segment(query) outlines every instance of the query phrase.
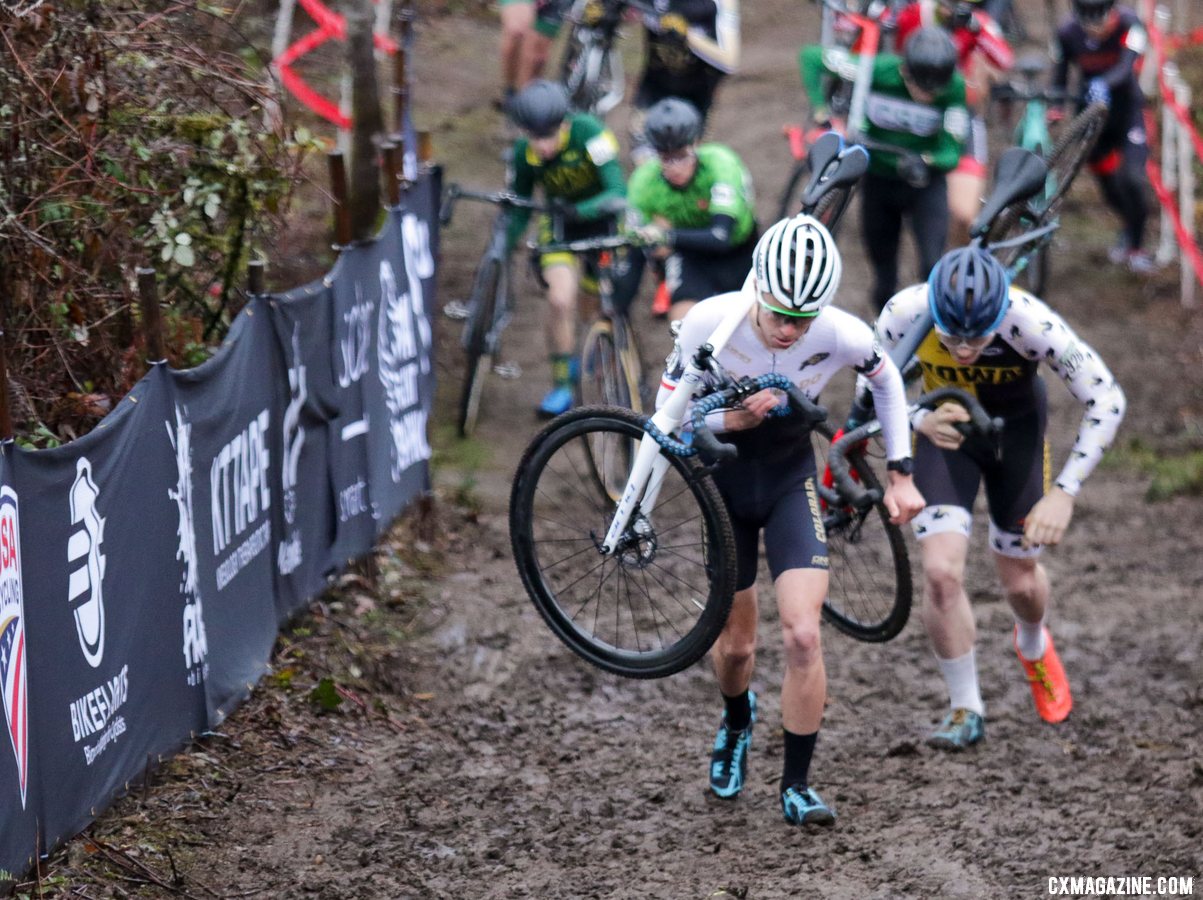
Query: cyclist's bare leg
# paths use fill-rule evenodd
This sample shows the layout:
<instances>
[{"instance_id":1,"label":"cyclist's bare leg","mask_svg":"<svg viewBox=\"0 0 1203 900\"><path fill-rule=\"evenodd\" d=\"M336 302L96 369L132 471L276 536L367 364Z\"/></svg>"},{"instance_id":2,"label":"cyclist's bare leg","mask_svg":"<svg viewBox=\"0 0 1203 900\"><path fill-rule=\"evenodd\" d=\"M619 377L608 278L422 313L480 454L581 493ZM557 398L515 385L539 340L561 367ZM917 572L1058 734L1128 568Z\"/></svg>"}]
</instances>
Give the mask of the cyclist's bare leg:
<instances>
[{"instance_id":1,"label":"cyclist's bare leg","mask_svg":"<svg viewBox=\"0 0 1203 900\"><path fill-rule=\"evenodd\" d=\"M683 320L688 311L699 301L693 300L679 300L672 303L669 313L669 323Z\"/></svg>"},{"instance_id":2,"label":"cyclist's bare leg","mask_svg":"<svg viewBox=\"0 0 1203 900\"><path fill-rule=\"evenodd\" d=\"M553 40L532 28L525 37L522 43L518 85L522 87L532 81L541 77L550 54Z\"/></svg>"},{"instance_id":3,"label":"cyclist's bare leg","mask_svg":"<svg viewBox=\"0 0 1203 900\"><path fill-rule=\"evenodd\" d=\"M813 734L819 730L826 697L826 675L820 639L821 607L828 590L829 574L824 569L790 569L781 573L776 580L775 585L785 650L786 671L782 687L781 701L783 725L786 730L798 735Z\"/></svg>"},{"instance_id":4,"label":"cyclist's bare leg","mask_svg":"<svg viewBox=\"0 0 1203 900\"><path fill-rule=\"evenodd\" d=\"M737 697L748 689L755 661L758 614L757 590L754 586L735 593L730 613L723 629L710 651L720 690L726 697Z\"/></svg>"},{"instance_id":5,"label":"cyclist's bare leg","mask_svg":"<svg viewBox=\"0 0 1203 900\"><path fill-rule=\"evenodd\" d=\"M957 170L948 174L947 179L950 220L948 247L959 247L968 244L970 236L970 228L974 218L981 209L983 195L986 185L986 179L981 175L974 173Z\"/></svg>"},{"instance_id":6,"label":"cyclist's bare leg","mask_svg":"<svg viewBox=\"0 0 1203 900\"><path fill-rule=\"evenodd\" d=\"M534 33L535 13L535 3L515 0L500 7L501 28L501 38L500 47L502 88L507 91L520 89L524 84L522 66L525 45Z\"/></svg>"},{"instance_id":7,"label":"cyclist's bare leg","mask_svg":"<svg viewBox=\"0 0 1203 900\"><path fill-rule=\"evenodd\" d=\"M576 266L569 263L558 263L542 270L548 286L548 297L550 309L547 326L547 336L549 353L567 356L574 354L576 350L577 320L577 298L579 286L579 274Z\"/></svg>"},{"instance_id":8,"label":"cyclist's bare leg","mask_svg":"<svg viewBox=\"0 0 1203 900\"><path fill-rule=\"evenodd\" d=\"M927 602L923 605L922 618L934 651L939 659L952 660L963 656L973 650L976 634L974 618L964 586L964 576L969 544L969 538L959 533L944 532L928 535L920 543Z\"/></svg>"},{"instance_id":9,"label":"cyclist's bare leg","mask_svg":"<svg viewBox=\"0 0 1203 900\"><path fill-rule=\"evenodd\" d=\"M1044 618L1050 593L1049 583L1046 571L1037 558L1014 558L995 554L996 567L1008 602L1017 618L1032 624L1041 622Z\"/></svg>"}]
</instances>

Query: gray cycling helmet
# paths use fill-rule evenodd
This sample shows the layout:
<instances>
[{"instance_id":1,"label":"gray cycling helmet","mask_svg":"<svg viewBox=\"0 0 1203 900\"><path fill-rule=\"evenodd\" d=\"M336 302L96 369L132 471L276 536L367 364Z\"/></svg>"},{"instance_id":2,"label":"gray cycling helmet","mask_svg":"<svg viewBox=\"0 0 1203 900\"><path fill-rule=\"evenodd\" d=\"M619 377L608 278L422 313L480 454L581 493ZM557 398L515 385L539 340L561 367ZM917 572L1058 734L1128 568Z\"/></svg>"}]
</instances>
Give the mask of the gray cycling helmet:
<instances>
[{"instance_id":1,"label":"gray cycling helmet","mask_svg":"<svg viewBox=\"0 0 1203 900\"><path fill-rule=\"evenodd\" d=\"M903 53L903 61L907 76L920 89L927 92L937 92L946 87L952 78L957 64L957 51L951 36L943 28L928 26L917 30L907 39Z\"/></svg>"},{"instance_id":2,"label":"gray cycling helmet","mask_svg":"<svg viewBox=\"0 0 1203 900\"><path fill-rule=\"evenodd\" d=\"M988 251L971 245L948 251L933 268L928 279L928 302L936 328L946 334L964 338L975 338L991 334L998 329L1010 305L1010 280L1006 268Z\"/></svg>"},{"instance_id":3,"label":"gray cycling helmet","mask_svg":"<svg viewBox=\"0 0 1203 900\"><path fill-rule=\"evenodd\" d=\"M1073 0L1072 6L1074 16L1081 24L1097 24L1102 22L1114 7L1114 0Z\"/></svg>"},{"instance_id":4,"label":"gray cycling helmet","mask_svg":"<svg viewBox=\"0 0 1203 900\"><path fill-rule=\"evenodd\" d=\"M644 125L644 131L650 145L659 153L669 152L687 147L698 141L702 132L702 118L697 109L689 102L675 97L670 97L659 101L648 110Z\"/></svg>"},{"instance_id":5,"label":"gray cycling helmet","mask_svg":"<svg viewBox=\"0 0 1203 900\"><path fill-rule=\"evenodd\" d=\"M539 138L548 137L555 133L569 112L569 100L567 92L563 85L546 80L535 80L512 97L507 106L507 112L512 121L521 129Z\"/></svg>"}]
</instances>

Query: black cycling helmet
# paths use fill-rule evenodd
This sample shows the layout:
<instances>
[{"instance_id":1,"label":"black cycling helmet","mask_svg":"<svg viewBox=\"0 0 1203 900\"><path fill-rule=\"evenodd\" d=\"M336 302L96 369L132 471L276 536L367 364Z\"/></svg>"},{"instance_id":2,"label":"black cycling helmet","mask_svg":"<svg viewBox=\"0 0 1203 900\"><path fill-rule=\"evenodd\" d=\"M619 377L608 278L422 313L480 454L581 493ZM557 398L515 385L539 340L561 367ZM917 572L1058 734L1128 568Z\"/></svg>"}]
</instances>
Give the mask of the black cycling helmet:
<instances>
[{"instance_id":1,"label":"black cycling helmet","mask_svg":"<svg viewBox=\"0 0 1203 900\"><path fill-rule=\"evenodd\" d=\"M957 62L957 50L950 35L942 27L928 26L917 30L906 41L903 54L903 63L907 76L920 89L929 92L936 92L946 87L952 78Z\"/></svg>"},{"instance_id":2,"label":"black cycling helmet","mask_svg":"<svg viewBox=\"0 0 1203 900\"><path fill-rule=\"evenodd\" d=\"M1114 7L1114 0L1073 0L1072 5L1074 17L1082 24L1098 24L1102 22Z\"/></svg>"},{"instance_id":3,"label":"black cycling helmet","mask_svg":"<svg viewBox=\"0 0 1203 900\"><path fill-rule=\"evenodd\" d=\"M689 102L675 97L669 97L659 101L648 110L644 125L644 131L648 141L656 152L661 153L679 150L697 142L702 133L702 118L697 109Z\"/></svg>"},{"instance_id":4,"label":"black cycling helmet","mask_svg":"<svg viewBox=\"0 0 1203 900\"><path fill-rule=\"evenodd\" d=\"M569 111L569 98L566 90L561 84L545 80L535 80L512 97L507 106L507 112L512 121L521 129L539 138L549 137L557 131Z\"/></svg>"},{"instance_id":5,"label":"black cycling helmet","mask_svg":"<svg viewBox=\"0 0 1203 900\"><path fill-rule=\"evenodd\" d=\"M928 279L928 301L936 328L946 334L963 338L983 337L997 330L1009 306L1010 279L1004 266L986 250L972 245L947 252L933 268Z\"/></svg>"}]
</instances>

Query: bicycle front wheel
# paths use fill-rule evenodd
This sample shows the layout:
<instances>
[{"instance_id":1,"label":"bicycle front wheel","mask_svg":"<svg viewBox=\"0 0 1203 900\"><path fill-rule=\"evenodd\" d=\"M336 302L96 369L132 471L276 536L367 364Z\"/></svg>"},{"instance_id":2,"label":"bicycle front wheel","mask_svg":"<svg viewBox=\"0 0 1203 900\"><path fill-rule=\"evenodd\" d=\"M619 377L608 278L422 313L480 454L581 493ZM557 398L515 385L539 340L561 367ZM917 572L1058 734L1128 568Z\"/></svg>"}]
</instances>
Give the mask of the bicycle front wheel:
<instances>
[{"instance_id":1,"label":"bicycle front wheel","mask_svg":"<svg viewBox=\"0 0 1203 900\"><path fill-rule=\"evenodd\" d=\"M724 627L735 589L736 561L731 526L717 489L694 461L658 451L664 474L647 488L657 496L653 510L637 503L615 554L604 556L599 551L615 511L615 500L589 475L590 455L600 450L603 466L610 466L612 453L620 460L629 459L626 448L643 438L643 418L628 410L609 407L582 407L556 419L535 436L521 460L511 495L510 525L513 554L525 588L545 622L573 652L597 667L630 678L666 677L691 665L704 655Z\"/></svg>"},{"instance_id":2,"label":"bicycle front wheel","mask_svg":"<svg viewBox=\"0 0 1203 900\"><path fill-rule=\"evenodd\" d=\"M484 383L492 366L492 349L488 345L498 302L498 294L505 289L501 263L496 260L488 260L478 276L470 303L470 315L465 330L464 343L466 358L457 419L457 429L460 437L470 437L474 431L478 420Z\"/></svg>"},{"instance_id":3,"label":"bicycle front wheel","mask_svg":"<svg viewBox=\"0 0 1203 900\"><path fill-rule=\"evenodd\" d=\"M806 185L810 170L807 160L801 160L796 163L791 173L779 200L778 219L788 218L798 214L801 210L801 197Z\"/></svg>"},{"instance_id":4,"label":"bicycle front wheel","mask_svg":"<svg viewBox=\"0 0 1203 900\"><path fill-rule=\"evenodd\" d=\"M1071 120L1046 160L1053 189L1045 207L1046 212L1053 212L1065 196L1100 135L1108 114L1108 107L1101 103L1093 103Z\"/></svg>"},{"instance_id":5,"label":"bicycle front wheel","mask_svg":"<svg viewBox=\"0 0 1203 900\"><path fill-rule=\"evenodd\" d=\"M824 516L830 569L829 592L822 609L823 618L840 631L860 641L885 643L900 634L908 621L913 600L913 585L907 547L900 527L891 523L884 503L878 502L868 509L858 510L848 507L826 507ZM861 484L868 488L880 488L881 484L864 451L848 454L852 469ZM832 431L826 423L815 434L816 455L825 460Z\"/></svg>"}]
</instances>

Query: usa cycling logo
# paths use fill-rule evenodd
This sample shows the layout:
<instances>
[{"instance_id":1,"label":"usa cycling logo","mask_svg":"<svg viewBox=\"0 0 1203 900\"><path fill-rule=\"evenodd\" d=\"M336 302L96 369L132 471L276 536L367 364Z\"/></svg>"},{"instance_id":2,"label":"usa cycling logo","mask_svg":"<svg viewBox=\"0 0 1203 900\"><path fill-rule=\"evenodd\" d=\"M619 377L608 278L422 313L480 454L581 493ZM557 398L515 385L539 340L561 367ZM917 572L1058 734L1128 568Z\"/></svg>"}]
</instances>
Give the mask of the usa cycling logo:
<instances>
[{"instance_id":1,"label":"usa cycling logo","mask_svg":"<svg viewBox=\"0 0 1203 900\"><path fill-rule=\"evenodd\" d=\"M68 543L68 562L76 566L70 571L68 598L73 611L81 649L89 665L95 668L100 665L104 654L105 616L102 588L106 559L101 550L104 534L105 518L101 516L96 505L100 493L93 479L91 464L85 456L77 459L77 473L70 492L71 520L73 527Z\"/></svg>"},{"instance_id":2,"label":"usa cycling logo","mask_svg":"<svg viewBox=\"0 0 1203 900\"><path fill-rule=\"evenodd\" d=\"M18 497L8 485L0 488L0 685L3 689L3 705L8 735L17 765L22 807L26 804L28 766L28 712L26 678L26 656L19 534Z\"/></svg>"}]
</instances>

